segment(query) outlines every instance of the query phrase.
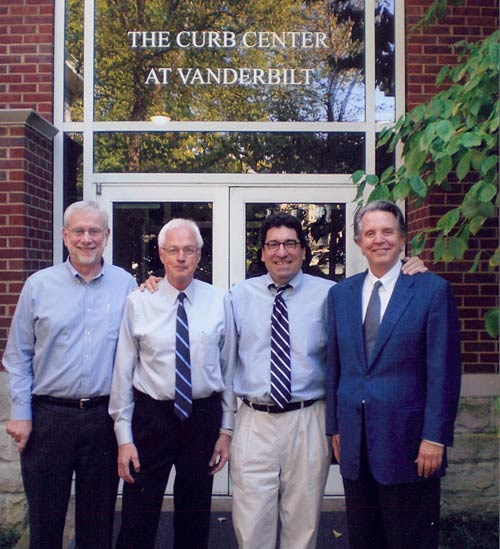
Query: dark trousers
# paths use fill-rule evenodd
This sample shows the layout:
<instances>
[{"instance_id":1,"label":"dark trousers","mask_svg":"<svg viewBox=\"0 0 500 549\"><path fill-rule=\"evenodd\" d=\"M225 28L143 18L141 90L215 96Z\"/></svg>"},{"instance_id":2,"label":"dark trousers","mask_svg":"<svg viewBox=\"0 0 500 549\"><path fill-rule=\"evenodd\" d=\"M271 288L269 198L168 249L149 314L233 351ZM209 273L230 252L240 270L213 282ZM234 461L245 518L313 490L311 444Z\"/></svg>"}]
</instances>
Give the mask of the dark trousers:
<instances>
[{"instance_id":1,"label":"dark trousers","mask_svg":"<svg viewBox=\"0 0 500 549\"><path fill-rule=\"evenodd\" d=\"M42 402L33 402L33 429L27 445L21 456L22 475L29 508L30 549L61 549L64 526L73 477L75 472L75 513L76 547L80 549L107 549L111 547L113 519L118 485L116 441L112 421L108 414L106 403L84 410Z\"/></svg>"},{"instance_id":2,"label":"dark trousers","mask_svg":"<svg viewBox=\"0 0 500 549\"><path fill-rule=\"evenodd\" d=\"M209 475L209 461L219 434L221 415L220 395L216 394L211 397L193 401L192 415L182 422L174 414L173 401L157 401L137 392L132 422L134 442L138 451L141 471L135 475L135 484L124 484L123 495L122 520L116 549L150 549L154 547L164 493L172 466L175 466L174 501L174 547L178 549L202 549L208 546L210 511L213 477Z\"/></svg>"},{"instance_id":3,"label":"dark trousers","mask_svg":"<svg viewBox=\"0 0 500 549\"><path fill-rule=\"evenodd\" d=\"M356 480L343 479L345 493L350 549L438 549L438 543L440 500L440 479L434 479L413 483L383 485L376 482L370 470L367 453L365 429L363 425L361 452L360 477Z\"/></svg>"}]
</instances>

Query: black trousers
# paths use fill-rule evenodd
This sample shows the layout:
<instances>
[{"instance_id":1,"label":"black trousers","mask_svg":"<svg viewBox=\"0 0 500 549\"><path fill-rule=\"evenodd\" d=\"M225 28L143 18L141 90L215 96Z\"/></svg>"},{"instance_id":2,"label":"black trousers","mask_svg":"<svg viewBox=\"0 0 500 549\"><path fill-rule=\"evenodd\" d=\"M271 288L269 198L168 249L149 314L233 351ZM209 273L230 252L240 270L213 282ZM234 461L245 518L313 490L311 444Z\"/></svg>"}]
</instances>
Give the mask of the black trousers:
<instances>
[{"instance_id":1,"label":"black trousers","mask_svg":"<svg viewBox=\"0 0 500 549\"><path fill-rule=\"evenodd\" d=\"M57 405L45 402L33 402L33 429L27 445L21 456L22 475L29 508L30 549L62 549L63 534L73 475L75 472L75 513L76 547L80 549L107 549L111 547L113 519L118 485L116 441L113 428L113 422L108 414L107 402L86 410Z\"/></svg>"},{"instance_id":2,"label":"black trousers","mask_svg":"<svg viewBox=\"0 0 500 549\"><path fill-rule=\"evenodd\" d=\"M420 482L389 485L383 485L376 482L370 470L366 447L366 432L363 424L361 450L360 477L355 480L343 478L345 493L350 549L438 549L438 543L440 504L440 479L432 479Z\"/></svg>"},{"instance_id":3,"label":"black trousers","mask_svg":"<svg viewBox=\"0 0 500 549\"><path fill-rule=\"evenodd\" d=\"M150 549L154 548L163 497L172 466L175 466L174 501L174 547L178 549L202 549L208 546L210 511L213 477L209 475L209 461L219 434L221 415L220 395L216 394L209 398L194 400L191 417L181 422L174 414L173 401L157 401L137 392L132 422L134 442L137 448L141 467L133 485L125 483L123 493L122 521L116 549ZM166 540L162 546L170 546Z\"/></svg>"}]
</instances>

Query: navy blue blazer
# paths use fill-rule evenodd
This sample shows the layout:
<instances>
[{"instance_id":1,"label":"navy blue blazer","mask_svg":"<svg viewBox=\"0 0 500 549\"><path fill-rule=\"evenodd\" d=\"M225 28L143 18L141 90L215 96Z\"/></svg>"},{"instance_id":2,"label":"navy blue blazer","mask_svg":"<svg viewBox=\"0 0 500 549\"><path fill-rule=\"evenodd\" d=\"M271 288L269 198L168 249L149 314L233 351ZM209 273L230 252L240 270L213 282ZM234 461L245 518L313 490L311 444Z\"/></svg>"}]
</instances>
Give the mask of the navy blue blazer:
<instances>
[{"instance_id":1,"label":"navy blue blazer","mask_svg":"<svg viewBox=\"0 0 500 549\"><path fill-rule=\"evenodd\" d=\"M326 377L327 403L327 434L340 434L340 471L345 478L356 480L359 474L362 419L360 406L365 403L367 451L372 472L376 481L382 484L394 484L420 481L415 462L421 440L425 439L451 446L453 442L453 431L459 397L461 372L459 330L456 306L451 287L444 279L431 273L426 273L409 276L400 274L381 323L373 355L369 362L365 356L362 321L362 288L366 272L346 279L332 288L328 296L328 352ZM443 464L433 477L445 475L446 459L444 455Z\"/></svg>"}]
</instances>

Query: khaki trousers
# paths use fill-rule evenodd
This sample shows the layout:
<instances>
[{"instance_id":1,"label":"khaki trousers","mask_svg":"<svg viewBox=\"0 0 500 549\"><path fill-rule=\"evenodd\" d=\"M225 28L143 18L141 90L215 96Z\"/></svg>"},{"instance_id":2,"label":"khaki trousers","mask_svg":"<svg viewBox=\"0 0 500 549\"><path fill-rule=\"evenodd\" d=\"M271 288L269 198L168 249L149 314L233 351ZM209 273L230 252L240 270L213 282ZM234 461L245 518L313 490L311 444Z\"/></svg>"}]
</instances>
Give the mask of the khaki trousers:
<instances>
[{"instance_id":1,"label":"khaki trousers","mask_svg":"<svg viewBox=\"0 0 500 549\"><path fill-rule=\"evenodd\" d=\"M231 447L231 475L233 502L233 522L240 549L270 549L276 546L278 515L281 521L280 542L282 549L313 549L316 545L321 503L331 460L331 441L325 434L325 401L318 401L309 407L279 414L256 411L242 403L237 414L234 435Z\"/></svg>"}]
</instances>

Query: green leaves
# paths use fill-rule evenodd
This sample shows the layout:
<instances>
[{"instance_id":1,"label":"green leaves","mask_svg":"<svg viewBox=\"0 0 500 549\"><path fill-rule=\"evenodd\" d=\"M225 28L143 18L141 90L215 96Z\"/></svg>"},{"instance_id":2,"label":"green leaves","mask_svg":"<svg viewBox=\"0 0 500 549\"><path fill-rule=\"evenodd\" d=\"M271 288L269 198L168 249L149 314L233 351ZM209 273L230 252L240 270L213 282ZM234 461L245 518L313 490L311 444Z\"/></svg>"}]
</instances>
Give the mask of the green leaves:
<instances>
[{"instance_id":1,"label":"green leaves","mask_svg":"<svg viewBox=\"0 0 500 549\"><path fill-rule=\"evenodd\" d=\"M427 239L427 234L425 233L418 233L411 241L411 252L413 256L415 256L420 255L425 247L425 246Z\"/></svg>"},{"instance_id":2,"label":"green leaves","mask_svg":"<svg viewBox=\"0 0 500 549\"><path fill-rule=\"evenodd\" d=\"M454 208L448 212L440 218L437 224L437 228L441 230L444 235L448 235L458 222L460 217L460 208Z\"/></svg>"},{"instance_id":3,"label":"green leaves","mask_svg":"<svg viewBox=\"0 0 500 549\"><path fill-rule=\"evenodd\" d=\"M498 308L496 309L492 309L487 312L484 318L485 322L485 326L488 333L492 338L498 338L499 334L499 312Z\"/></svg>"}]
</instances>

